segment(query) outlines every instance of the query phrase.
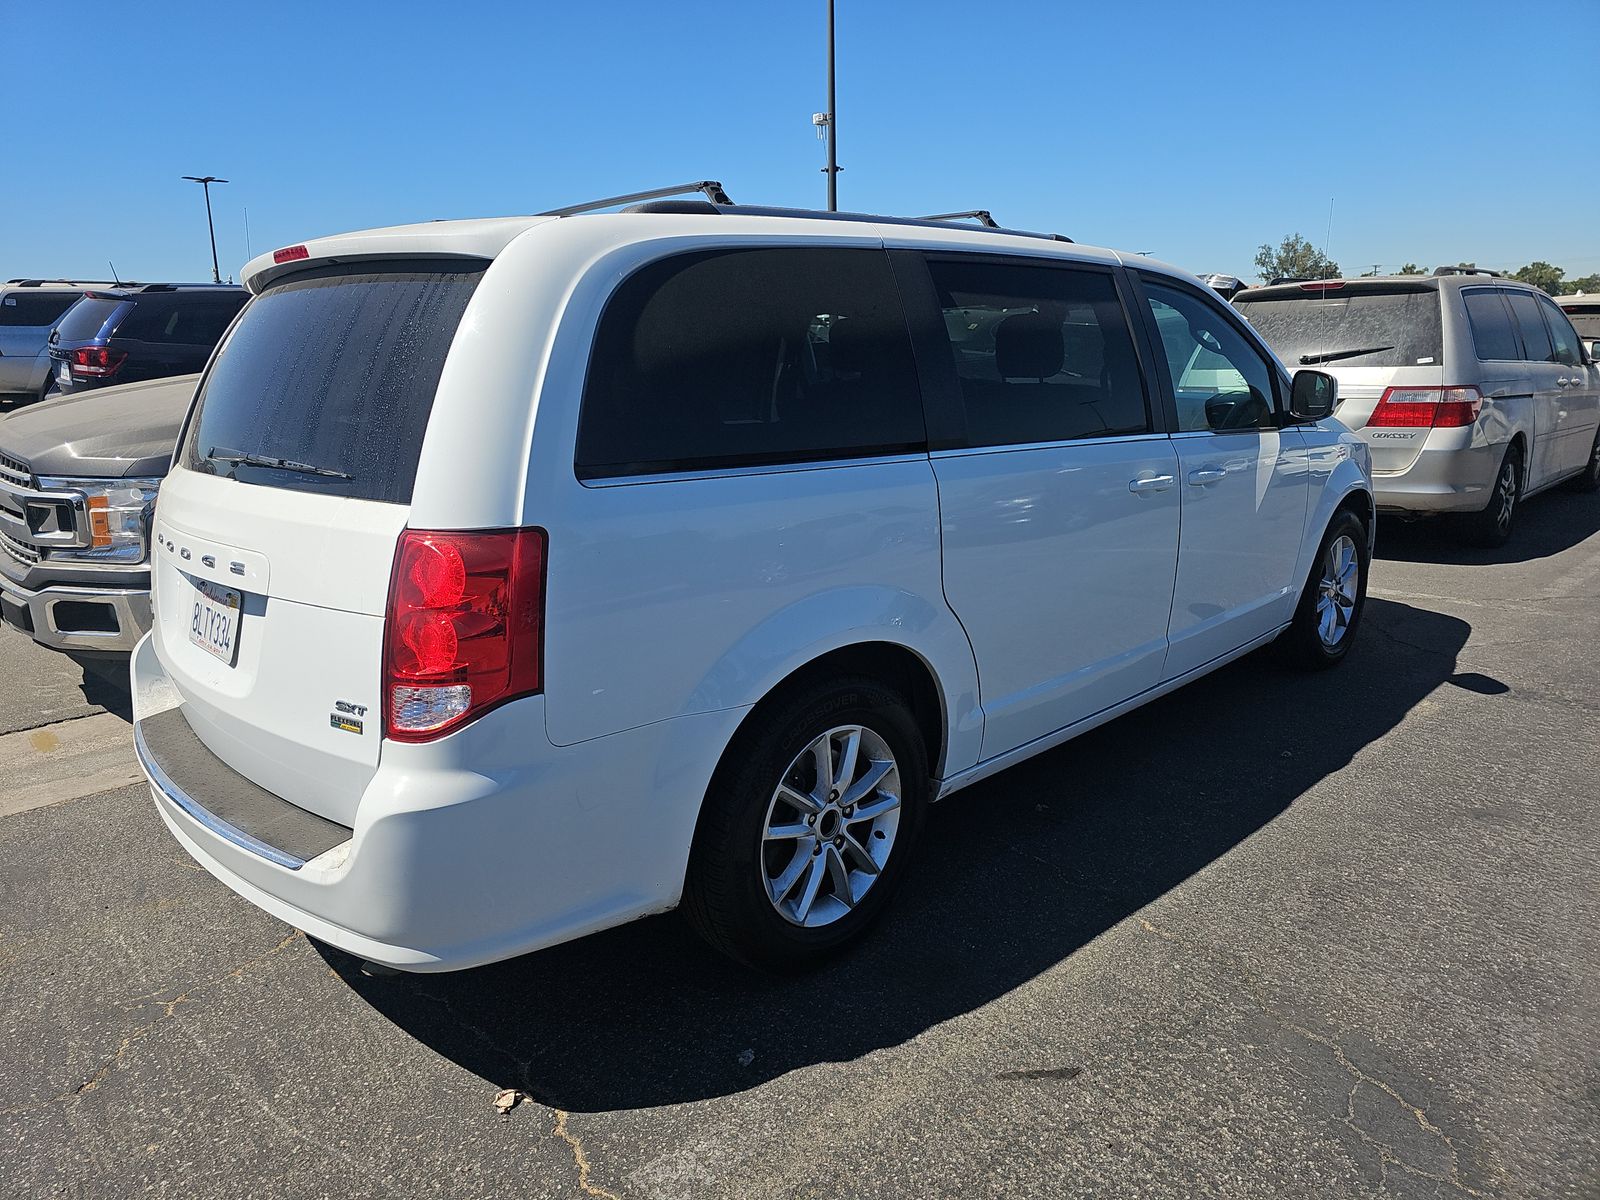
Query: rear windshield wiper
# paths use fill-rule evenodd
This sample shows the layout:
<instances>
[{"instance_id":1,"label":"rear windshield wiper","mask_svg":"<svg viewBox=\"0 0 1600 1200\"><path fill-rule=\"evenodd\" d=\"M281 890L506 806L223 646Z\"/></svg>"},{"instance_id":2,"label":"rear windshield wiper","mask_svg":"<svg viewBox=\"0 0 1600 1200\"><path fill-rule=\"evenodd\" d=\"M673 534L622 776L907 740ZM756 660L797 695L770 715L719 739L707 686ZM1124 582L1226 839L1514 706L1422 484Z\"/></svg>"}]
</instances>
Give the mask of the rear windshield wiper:
<instances>
[{"instance_id":1,"label":"rear windshield wiper","mask_svg":"<svg viewBox=\"0 0 1600 1200\"><path fill-rule=\"evenodd\" d=\"M1299 357L1299 362L1303 365L1328 362L1360 356L1394 349L1394 346L1379 346L1377 347L1340 350L1317 354L1304 354Z\"/></svg>"},{"instance_id":2,"label":"rear windshield wiper","mask_svg":"<svg viewBox=\"0 0 1600 1200\"><path fill-rule=\"evenodd\" d=\"M234 466L243 465L281 470L324 477L352 480L353 476L340 470L266 455L213 446L206 456L209 460Z\"/></svg>"}]
</instances>

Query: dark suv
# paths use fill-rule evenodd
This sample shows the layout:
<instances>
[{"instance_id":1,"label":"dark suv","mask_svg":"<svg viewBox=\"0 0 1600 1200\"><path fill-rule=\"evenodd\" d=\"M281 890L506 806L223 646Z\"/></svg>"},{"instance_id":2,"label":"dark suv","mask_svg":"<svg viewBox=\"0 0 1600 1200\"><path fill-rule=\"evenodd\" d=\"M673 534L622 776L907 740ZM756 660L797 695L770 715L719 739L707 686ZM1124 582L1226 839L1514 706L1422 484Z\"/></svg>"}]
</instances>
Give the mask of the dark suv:
<instances>
[{"instance_id":1,"label":"dark suv","mask_svg":"<svg viewBox=\"0 0 1600 1200\"><path fill-rule=\"evenodd\" d=\"M62 318L48 340L56 391L74 393L99 387L198 372L250 294L242 286L206 284L145 284L88 291Z\"/></svg>"}]
</instances>

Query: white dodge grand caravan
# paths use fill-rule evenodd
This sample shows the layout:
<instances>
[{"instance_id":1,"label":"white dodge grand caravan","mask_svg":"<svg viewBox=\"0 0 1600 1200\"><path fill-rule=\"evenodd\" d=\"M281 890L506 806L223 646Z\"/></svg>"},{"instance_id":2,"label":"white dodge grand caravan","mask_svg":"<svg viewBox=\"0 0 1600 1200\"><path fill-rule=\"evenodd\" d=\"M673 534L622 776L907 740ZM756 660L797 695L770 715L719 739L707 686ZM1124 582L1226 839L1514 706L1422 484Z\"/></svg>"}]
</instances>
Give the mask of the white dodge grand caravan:
<instances>
[{"instance_id":1,"label":"white dodge grand caravan","mask_svg":"<svg viewBox=\"0 0 1600 1200\"><path fill-rule=\"evenodd\" d=\"M1278 638L1305 663L1331 666L1349 650L1362 610L1374 517L1365 447L1331 418L1333 380L1310 370L1291 380L1266 346L1210 288L1158 263L1040 235L678 200L618 212L433 223L325 238L256 258L244 272L253 297L204 373L154 519L155 627L133 657L137 746L160 815L195 860L242 896L317 938L394 969L437 972L503 959L681 904L710 942L746 962L778 968L811 962L862 932L907 873L927 805Z\"/></svg>"}]
</instances>

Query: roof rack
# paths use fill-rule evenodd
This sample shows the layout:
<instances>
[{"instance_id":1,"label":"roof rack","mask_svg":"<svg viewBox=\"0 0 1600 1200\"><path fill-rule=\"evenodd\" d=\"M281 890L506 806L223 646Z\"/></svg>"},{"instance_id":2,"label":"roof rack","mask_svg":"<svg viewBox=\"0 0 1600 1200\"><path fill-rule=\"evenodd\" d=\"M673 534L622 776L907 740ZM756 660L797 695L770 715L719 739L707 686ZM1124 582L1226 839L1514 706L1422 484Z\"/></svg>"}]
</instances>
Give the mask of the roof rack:
<instances>
[{"instance_id":1,"label":"roof rack","mask_svg":"<svg viewBox=\"0 0 1600 1200\"><path fill-rule=\"evenodd\" d=\"M115 285L115 281L109 280L81 280L30 278L15 278L4 281L6 286L34 287L67 285L66 286Z\"/></svg>"},{"instance_id":2,"label":"roof rack","mask_svg":"<svg viewBox=\"0 0 1600 1200\"><path fill-rule=\"evenodd\" d=\"M916 218L923 221L938 222L966 220L975 220L983 227L997 229L1002 228L995 220L989 210L976 209L967 211L938 214Z\"/></svg>"},{"instance_id":3,"label":"roof rack","mask_svg":"<svg viewBox=\"0 0 1600 1200\"><path fill-rule=\"evenodd\" d=\"M988 210L977 210L926 217L900 217L773 206L737 205L728 196L720 181L705 180L605 198L545 211L536 215L563 217L623 206L626 213L689 213L715 215L767 216L915 226L941 228L956 220L977 220L981 231L1072 243L1073 239L1060 234L1008 229L997 224ZM705 199L671 199L688 196L699 192Z\"/></svg>"},{"instance_id":4,"label":"roof rack","mask_svg":"<svg viewBox=\"0 0 1600 1200\"><path fill-rule=\"evenodd\" d=\"M1432 275L1436 277L1459 275L1484 275L1499 278L1504 277L1502 272L1474 266L1439 266L1433 270Z\"/></svg>"},{"instance_id":5,"label":"roof rack","mask_svg":"<svg viewBox=\"0 0 1600 1200\"><path fill-rule=\"evenodd\" d=\"M594 200L536 214L562 217L668 197L702 193L711 204L732 206L733 202L728 196L719 181L703 180L694 182Z\"/></svg>"}]
</instances>

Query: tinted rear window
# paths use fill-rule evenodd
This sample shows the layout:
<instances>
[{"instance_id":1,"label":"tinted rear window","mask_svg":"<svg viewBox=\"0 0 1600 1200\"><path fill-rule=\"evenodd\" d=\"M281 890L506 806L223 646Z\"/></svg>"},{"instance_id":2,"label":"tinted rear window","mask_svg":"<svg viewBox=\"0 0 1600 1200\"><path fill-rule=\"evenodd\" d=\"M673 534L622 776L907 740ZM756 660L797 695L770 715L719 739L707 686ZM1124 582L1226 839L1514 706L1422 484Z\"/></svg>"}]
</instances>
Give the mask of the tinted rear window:
<instances>
[{"instance_id":1,"label":"tinted rear window","mask_svg":"<svg viewBox=\"0 0 1600 1200\"><path fill-rule=\"evenodd\" d=\"M410 501L423 436L446 355L483 268L411 262L376 269L369 264L309 271L270 286L253 301L211 367L186 439L183 462L191 469L226 475L253 484L397 503ZM282 468L223 462L222 457L242 454L282 460L348 475L349 479Z\"/></svg>"},{"instance_id":2,"label":"tinted rear window","mask_svg":"<svg viewBox=\"0 0 1600 1200\"><path fill-rule=\"evenodd\" d=\"M1517 325L1520 331L1527 361L1555 362L1554 348L1540 312L1538 302L1531 293L1514 291L1507 294L1507 300L1515 316Z\"/></svg>"},{"instance_id":3,"label":"tinted rear window","mask_svg":"<svg viewBox=\"0 0 1600 1200\"><path fill-rule=\"evenodd\" d=\"M61 342L80 342L95 338L108 319L124 302L117 299L84 296L70 309L56 328Z\"/></svg>"},{"instance_id":4,"label":"tinted rear window","mask_svg":"<svg viewBox=\"0 0 1600 1200\"><path fill-rule=\"evenodd\" d=\"M0 297L0 327L51 327L81 297L79 292L45 292L41 293L13 292Z\"/></svg>"},{"instance_id":5,"label":"tinted rear window","mask_svg":"<svg viewBox=\"0 0 1600 1200\"><path fill-rule=\"evenodd\" d=\"M1237 307L1291 369L1304 365L1391 367L1437 364L1442 361L1442 330L1439 293L1435 288L1414 291L1330 293L1326 299L1313 295L1248 300L1248 292L1235 301Z\"/></svg>"},{"instance_id":6,"label":"tinted rear window","mask_svg":"<svg viewBox=\"0 0 1600 1200\"><path fill-rule=\"evenodd\" d=\"M1477 356L1480 361L1503 361L1520 359L1523 352L1501 291L1472 289L1463 293Z\"/></svg>"}]
</instances>

